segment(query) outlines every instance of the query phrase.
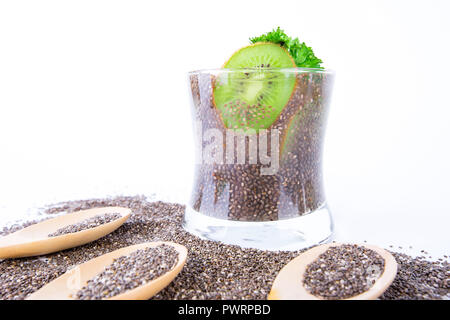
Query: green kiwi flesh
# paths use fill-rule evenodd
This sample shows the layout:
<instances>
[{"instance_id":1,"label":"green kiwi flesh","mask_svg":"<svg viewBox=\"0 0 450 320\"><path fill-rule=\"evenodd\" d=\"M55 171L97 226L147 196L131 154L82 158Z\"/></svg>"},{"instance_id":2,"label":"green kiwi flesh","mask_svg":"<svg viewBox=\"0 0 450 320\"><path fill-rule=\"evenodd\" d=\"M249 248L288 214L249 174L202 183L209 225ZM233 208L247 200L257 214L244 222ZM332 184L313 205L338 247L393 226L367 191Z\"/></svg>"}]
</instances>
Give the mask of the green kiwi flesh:
<instances>
[{"instance_id":1,"label":"green kiwi flesh","mask_svg":"<svg viewBox=\"0 0 450 320\"><path fill-rule=\"evenodd\" d=\"M245 131L252 129L256 130L269 128L275 121L288 102L294 89L296 81L295 73L283 72L276 69L283 68L295 68L295 62L287 51L279 45L271 43L257 43L238 50L223 67L227 69L238 69L231 72L223 72L216 77L213 94L215 105L219 112L226 129L241 129Z\"/></svg>"}]
</instances>

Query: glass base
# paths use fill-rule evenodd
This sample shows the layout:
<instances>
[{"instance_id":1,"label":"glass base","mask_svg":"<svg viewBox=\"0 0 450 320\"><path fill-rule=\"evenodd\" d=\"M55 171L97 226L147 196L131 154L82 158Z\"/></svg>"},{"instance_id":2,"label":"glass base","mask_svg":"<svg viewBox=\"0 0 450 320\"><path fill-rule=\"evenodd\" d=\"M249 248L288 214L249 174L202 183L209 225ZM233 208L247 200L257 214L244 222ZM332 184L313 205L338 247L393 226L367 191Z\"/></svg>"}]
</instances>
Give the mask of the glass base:
<instances>
[{"instance_id":1,"label":"glass base","mask_svg":"<svg viewBox=\"0 0 450 320\"><path fill-rule=\"evenodd\" d=\"M333 225L329 208L325 205L306 215L294 218L276 221L260 222L251 222L235 221L213 218L199 213L188 207L186 209L183 224L184 229L193 234L203 239L218 241L228 244L241 246L247 248L254 248L264 250L281 250L292 251L306 248L326 242L330 240L333 232Z\"/></svg>"}]
</instances>

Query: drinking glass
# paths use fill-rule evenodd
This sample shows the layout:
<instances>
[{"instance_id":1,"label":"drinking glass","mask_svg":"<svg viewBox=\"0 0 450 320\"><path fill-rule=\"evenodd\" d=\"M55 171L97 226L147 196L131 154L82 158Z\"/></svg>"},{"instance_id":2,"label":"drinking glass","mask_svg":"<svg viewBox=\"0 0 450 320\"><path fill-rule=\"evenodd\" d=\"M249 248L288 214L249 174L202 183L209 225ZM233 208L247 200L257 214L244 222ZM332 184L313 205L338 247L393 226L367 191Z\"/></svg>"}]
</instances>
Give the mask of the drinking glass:
<instances>
[{"instance_id":1,"label":"drinking glass","mask_svg":"<svg viewBox=\"0 0 450 320\"><path fill-rule=\"evenodd\" d=\"M283 69L261 69L222 69L193 71L188 74L190 86L196 157L195 170L191 200L186 209L183 224L186 230L203 238L248 247L270 250L296 250L324 242L331 238L333 227L332 220L325 198L323 183L322 164L323 144L334 75L332 71L324 69L291 68ZM270 105L270 96L257 104L248 103L242 98L244 87L246 96L258 93L270 84L271 91L267 88L267 95L286 95L286 104L280 108ZM218 105L218 92L224 84L233 89L226 93L229 103Z\"/></svg>"}]
</instances>

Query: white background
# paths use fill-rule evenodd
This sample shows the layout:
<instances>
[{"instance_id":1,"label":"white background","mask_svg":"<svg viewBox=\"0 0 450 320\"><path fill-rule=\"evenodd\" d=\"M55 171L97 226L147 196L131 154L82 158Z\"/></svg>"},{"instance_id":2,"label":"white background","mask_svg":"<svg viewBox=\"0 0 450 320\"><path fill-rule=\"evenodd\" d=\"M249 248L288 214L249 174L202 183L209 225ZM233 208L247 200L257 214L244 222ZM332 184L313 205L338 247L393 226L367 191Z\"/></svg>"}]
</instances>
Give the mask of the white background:
<instances>
[{"instance_id":1,"label":"white background","mask_svg":"<svg viewBox=\"0 0 450 320\"><path fill-rule=\"evenodd\" d=\"M194 69L217 68L237 49L248 44L248 37L266 32L279 25L289 34L306 42L325 63L337 73L326 141L325 168L327 196L335 218L337 240L367 241L380 245L413 246L416 250L425 249L435 255L449 254L450 173L449 126L450 26L449 1L180 1L0 1L0 221L15 219L25 214L28 208L55 201L120 194L156 193L157 197L182 202L189 193L192 175L193 152L186 72Z\"/></svg>"}]
</instances>

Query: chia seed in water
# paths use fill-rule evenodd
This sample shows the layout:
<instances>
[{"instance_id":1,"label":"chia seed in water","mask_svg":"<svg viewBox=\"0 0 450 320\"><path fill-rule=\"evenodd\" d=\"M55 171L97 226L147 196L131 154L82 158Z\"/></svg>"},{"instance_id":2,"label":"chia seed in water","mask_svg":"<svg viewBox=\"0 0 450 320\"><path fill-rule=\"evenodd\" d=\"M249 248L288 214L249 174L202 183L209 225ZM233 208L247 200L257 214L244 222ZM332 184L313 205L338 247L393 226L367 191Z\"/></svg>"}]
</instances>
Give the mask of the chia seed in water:
<instances>
[{"instance_id":1,"label":"chia seed in water","mask_svg":"<svg viewBox=\"0 0 450 320\"><path fill-rule=\"evenodd\" d=\"M192 209L203 214L223 219L243 221L272 221L300 216L312 212L325 204L325 199L322 181L322 147L333 75L321 73L298 73L295 88L289 101L273 124L268 129L277 131L279 138L279 168L274 174L262 175L261 171L264 166L259 160L251 163L247 151L245 162L228 164L225 153L222 163L205 163L197 164L191 203ZM190 78L193 101L194 122L201 124L202 132L212 128L218 130L223 134L224 148L227 149L227 131L213 102L214 75L193 73ZM197 144L201 146L204 151L210 141L204 141L200 131L195 137ZM271 155L271 135L267 134L267 153ZM232 151L236 155L238 143L233 141ZM261 109L272 107L261 105ZM262 137L257 133L258 141ZM249 138L247 135L246 140L248 145Z\"/></svg>"}]
</instances>

